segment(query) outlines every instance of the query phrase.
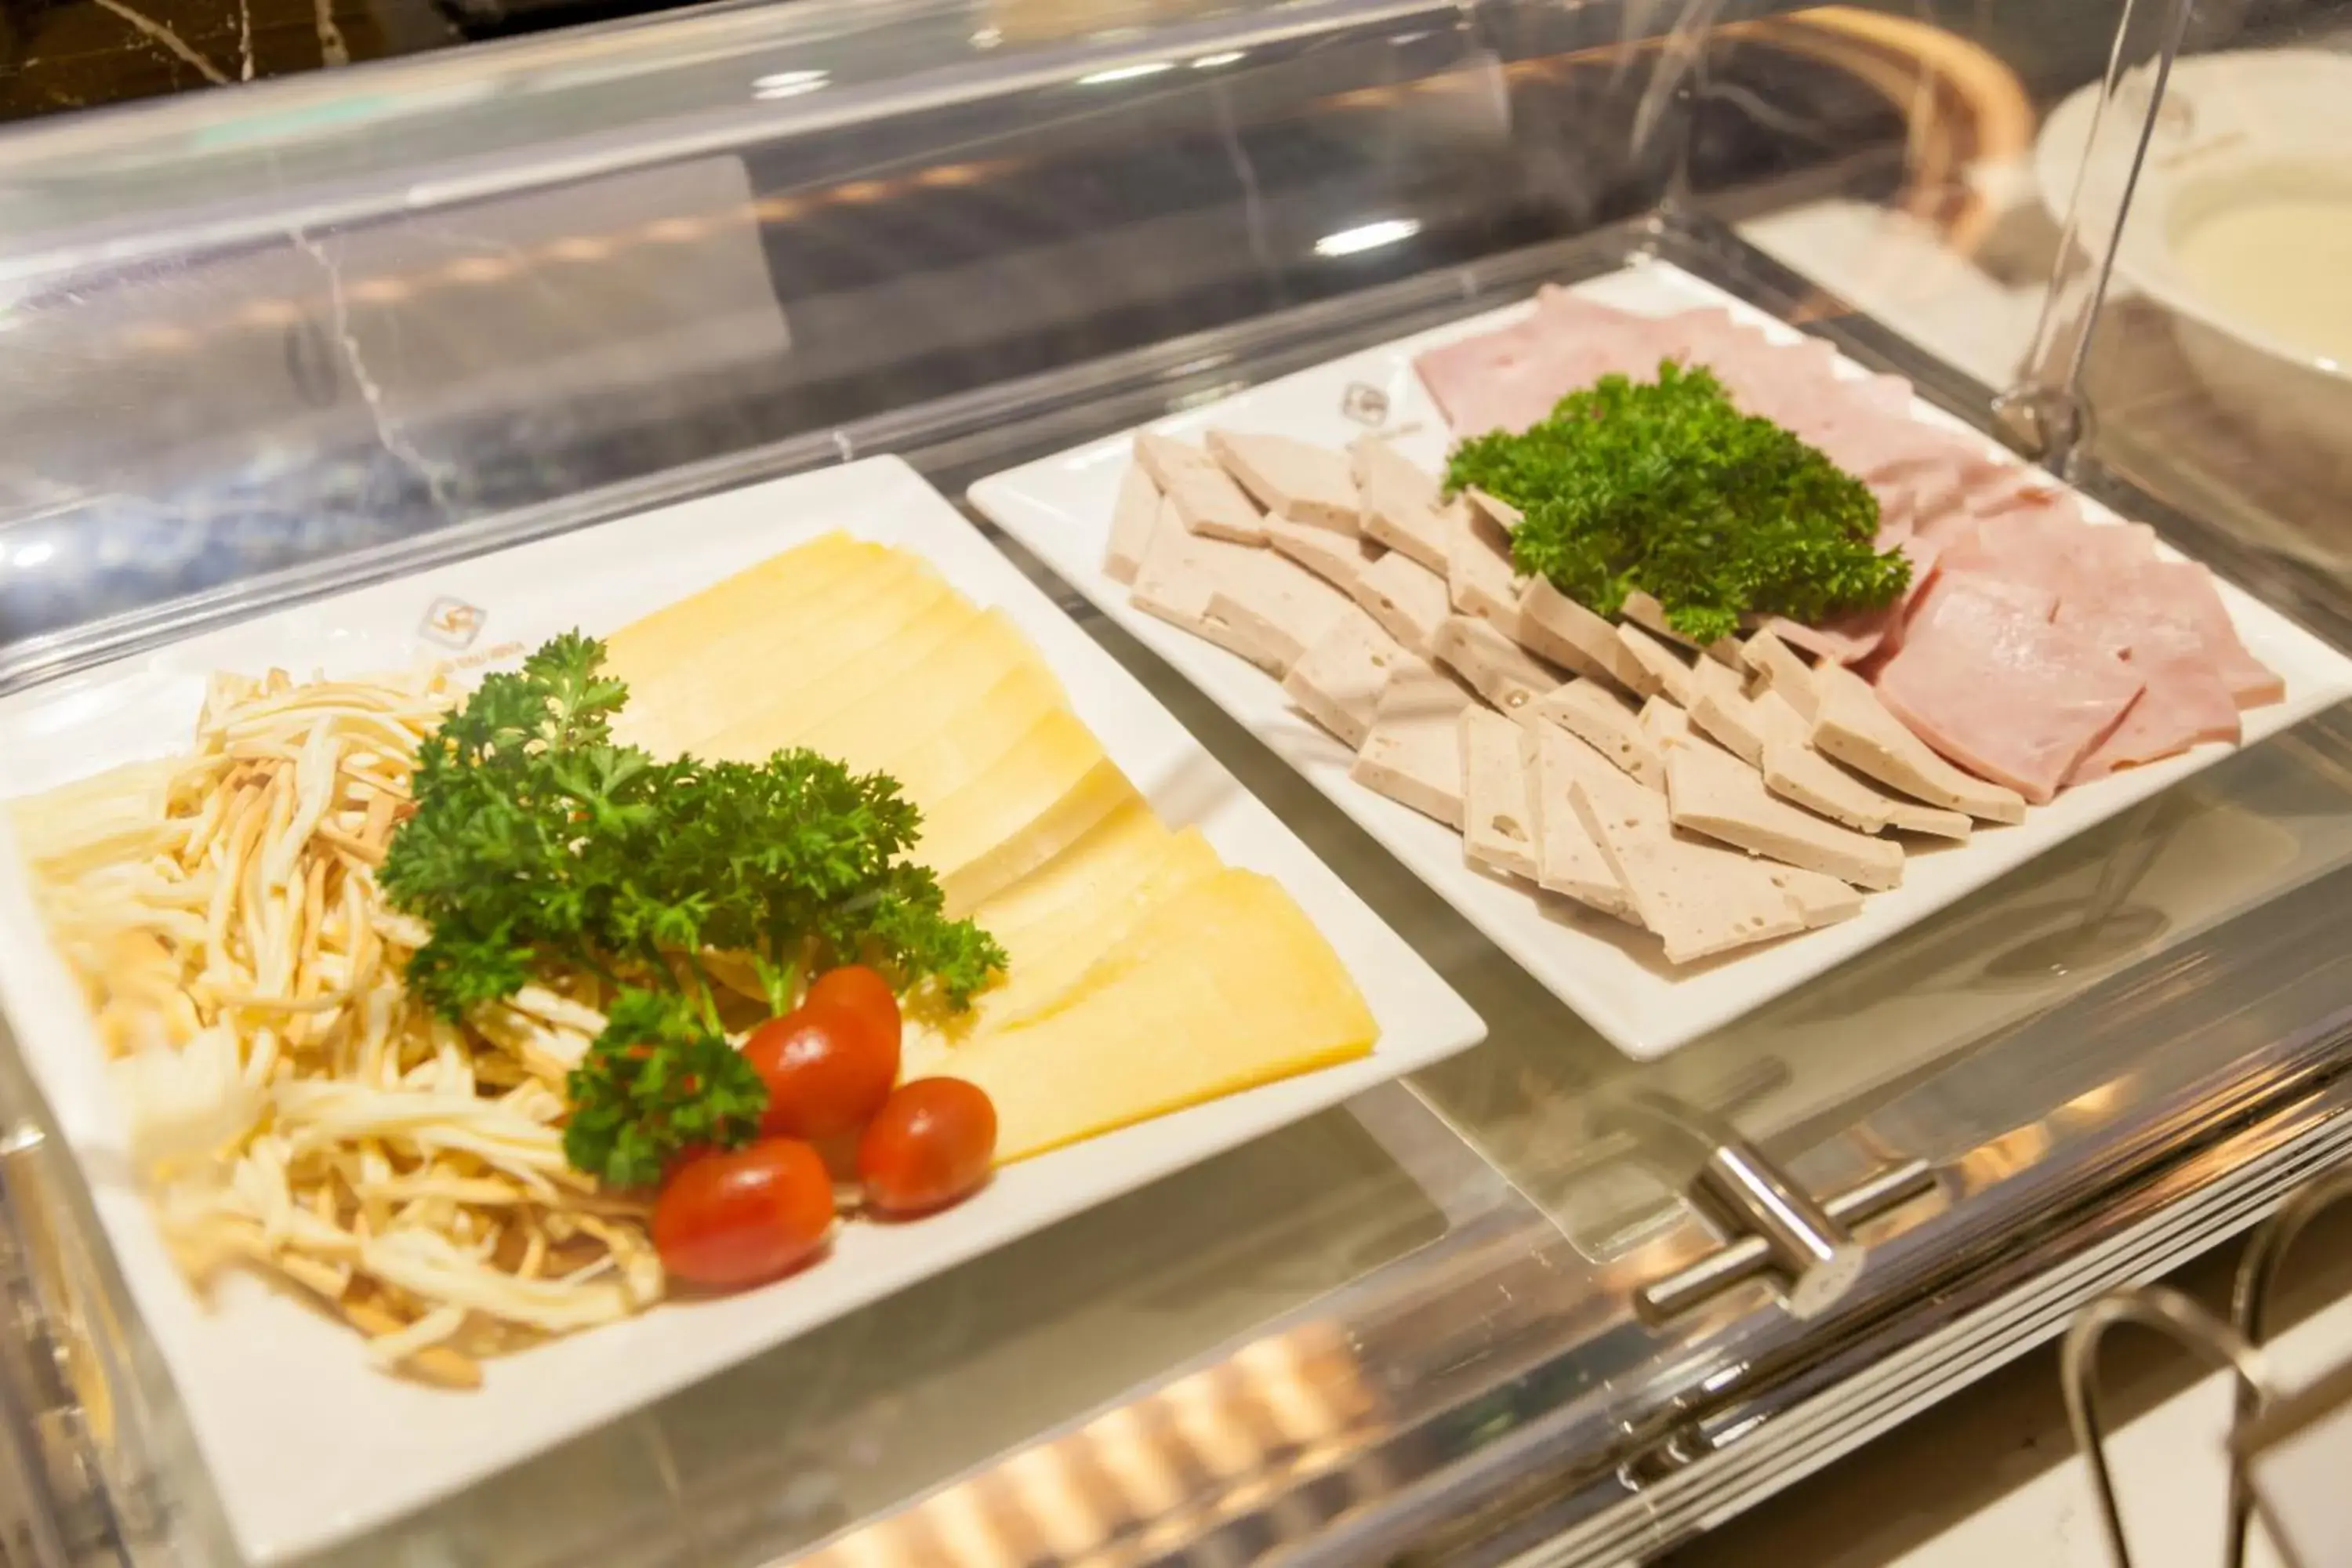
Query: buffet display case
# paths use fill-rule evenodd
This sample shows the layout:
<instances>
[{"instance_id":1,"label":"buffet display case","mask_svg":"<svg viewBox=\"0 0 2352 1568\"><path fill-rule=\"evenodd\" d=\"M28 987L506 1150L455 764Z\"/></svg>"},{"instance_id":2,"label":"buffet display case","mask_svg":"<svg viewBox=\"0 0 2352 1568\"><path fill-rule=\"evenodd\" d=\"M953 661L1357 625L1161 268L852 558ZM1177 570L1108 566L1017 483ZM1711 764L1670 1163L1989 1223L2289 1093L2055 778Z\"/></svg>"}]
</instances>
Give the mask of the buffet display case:
<instances>
[{"instance_id":1,"label":"buffet display case","mask_svg":"<svg viewBox=\"0 0 2352 1568\"><path fill-rule=\"evenodd\" d=\"M2352 649L2352 602L2325 525L2335 371L2284 391L2230 315L2181 301L2139 235L2195 207L2176 141L2227 117L2205 97L2187 130L2175 94L2250 58L2331 70L2321 7L2186 21L2187 5L1668 6L1622 0L793 4L709 6L22 127L0 146L0 690L35 694L257 616L756 483L888 454L958 500L989 476L1564 285L1654 268L1797 327L2136 520L2337 652ZM1646 1061L1622 1052L1238 721L1015 541L988 533L1485 1020L1485 1044L978 1258L394 1517L287 1544L239 1528L93 1215L93 1184L14 1047L0 1053L0 1262L9 1328L0 1338L0 1554L14 1563L1616 1563L1661 1555L2063 1329L2082 1302L2213 1246L2351 1147L2352 722L2339 705L2213 763L1758 1007ZM2326 122L2298 121L2271 181L2296 199L2326 197ZM494 656L499 632L460 605L426 613L419 649ZM2300 444L2293 462L2251 458L2249 425ZM1361 386L1349 416L1378 426L1388 395ZM351 1472L383 1437L353 1425Z\"/></svg>"}]
</instances>

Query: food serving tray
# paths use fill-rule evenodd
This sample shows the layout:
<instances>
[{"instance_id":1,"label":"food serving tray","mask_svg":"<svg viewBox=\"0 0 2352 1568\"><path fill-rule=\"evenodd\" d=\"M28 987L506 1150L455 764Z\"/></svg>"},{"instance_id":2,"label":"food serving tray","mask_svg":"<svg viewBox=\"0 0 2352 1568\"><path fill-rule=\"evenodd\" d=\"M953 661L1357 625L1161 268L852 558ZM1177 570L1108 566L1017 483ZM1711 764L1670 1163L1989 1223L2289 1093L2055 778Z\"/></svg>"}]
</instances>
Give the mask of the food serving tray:
<instances>
[{"instance_id":1,"label":"food serving tray","mask_svg":"<svg viewBox=\"0 0 2352 1568\"><path fill-rule=\"evenodd\" d=\"M0 1003L93 1194L96 1212L184 1403L238 1542L248 1559L267 1563L325 1547L932 1274L1475 1044L1485 1028L1468 1006L1123 669L909 468L883 458L701 499L336 596L164 647L0 701L0 791L14 798L187 744L211 670L343 675L446 658L464 668L509 666L548 637L573 627L603 632L834 528L920 553L964 596L1004 612L1043 653L1079 716L1171 827L1196 823L1227 863L1277 878L1335 948L1370 1004L1381 1035L1370 1056L1217 1100L1006 1167L964 1205L917 1223L845 1226L829 1258L801 1274L738 1296L685 1301L487 1363L483 1387L466 1394L401 1381L370 1369L362 1342L344 1326L250 1278L231 1278L206 1306L174 1268L126 1167L124 1133L79 991L45 936L20 856L0 818Z\"/></svg>"},{"instance_id":2,"label":"food serving tray","mask_svg":"<svg viewBox=\"0 0 2352 1568\"><path fill-rule=\"evenodd\" d=\"M969 493L973 505L1258 736L1577 1013L1631 1058L1652 1059L1727 1023L1923 919L2082 831L2217 762L2232 749L2217 742L2066 791L2015 826L1980 827L1967 843L1919 849L1907 857L1902 886L1867 896L1857 918L1678 970L1666 963L1654 938L1549 894L1538 895L1466 863L1459 833L1350 779L1351 751L1291 705L1278 681L1240 658L1129 605L1127 588L1103 570L1116 497L1131 450L1130 430L981 479ZM1412 362L1427 348L1514 323L1533 308L1521 303L1357 353L1162 420L1150 428L1197 441L1211 427L1272 433L1337 447L1378 429L1427 470L1440 471L1453 436ZM2244 743L2252 744L2352 695L2352 661L2223 580L2217 584L2242 642L2285 681L2284 700L2243 713ZM1653 315L1717 307L1783 343L1803 341L1798 330L1663 260L1648 259L1575 286L1574 291L1624 310ZM1958 432L1969 426L1916 396L1914 416ZM2086 516L2117 521L2113 512L2083 497ZM1839 374L1858 378L1867 372L1841 356Z\"/></svg>"}]
</instances>

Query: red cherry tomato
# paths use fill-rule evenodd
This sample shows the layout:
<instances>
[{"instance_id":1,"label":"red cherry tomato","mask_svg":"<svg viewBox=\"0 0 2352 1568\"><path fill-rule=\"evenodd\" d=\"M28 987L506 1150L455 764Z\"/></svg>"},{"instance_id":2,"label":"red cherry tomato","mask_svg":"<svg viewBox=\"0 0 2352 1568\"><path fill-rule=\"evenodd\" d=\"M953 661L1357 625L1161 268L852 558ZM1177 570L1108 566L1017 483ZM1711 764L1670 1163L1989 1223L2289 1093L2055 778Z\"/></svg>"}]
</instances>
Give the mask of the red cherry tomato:
<instances>
[{"instance_id":1,"label":"red cherry tomato","mask_svg":"<svg viewBox=\"0 0 2352 1568\"><path fill-rule=\"evenodd\" d=\"M757 1028L743 1047L743 1056L766 1083L771 1100L761 1127L765 1135L821 1141L853 1131L866 1124L887 1100L898 1074L899 1035L875 1030L866 1019L842 1007L812 1001Z\"/></svg>"},{"instance_id":2,"label":"red cherry tomato","mask_svg":"<svg viewBox=\"0 0 2352 1568\"><path fill-rule=\"evenodd\" d=\"M902 1019L897 997L882 973L864 964L850 964L833 969L817 977L803 1000L803 1005L838 1006L866 1022L869 1026L896 1043L902 1036Z\"/></svg>"},{"instance_id":3,"label":"red cherry tomato","mask_svg":"<svg viewBox=\"0 0 2352 1568\"><path fill-rule=\"evenodd\" d=\"M676 1169L656 1197L652 1222L653 1238L666 1269L680 1280L711 1289L740 1289L776 1279L808 1260L824 1244L835 1219L833 1182L816 1151L802 1142L763 1139L741 1150L707 1154Z\"/></svg>"},{"instance_id":4,"label":"red cherry tomato","mask_svg":"<svg viewBox=\"0 0 2352 1568\"><path fill-rule=\"evenodd\" d=\"M984 1091L963 1079L940 1078L913 1080L893 1092L866 1129L857 1147L856 1169L871 1205L886 1214L906 1215L943 1207L970 1194L985 1182L992 1167L997 1128L995 1109Z\"/></svg>"}]
</instances>

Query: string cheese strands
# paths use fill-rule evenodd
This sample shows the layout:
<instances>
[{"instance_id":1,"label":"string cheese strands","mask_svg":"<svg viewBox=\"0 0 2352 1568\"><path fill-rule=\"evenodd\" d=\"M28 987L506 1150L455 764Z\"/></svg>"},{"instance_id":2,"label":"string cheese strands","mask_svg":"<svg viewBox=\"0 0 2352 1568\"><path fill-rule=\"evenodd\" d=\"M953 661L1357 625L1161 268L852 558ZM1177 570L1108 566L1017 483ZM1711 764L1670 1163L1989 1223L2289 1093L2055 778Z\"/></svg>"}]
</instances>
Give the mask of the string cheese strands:
<instances>
[{"instance_id":1,"label":"string cheese strands","mask_svg":"<svg viewBox=\"0 0 2352 1568\"><path fill-rule=\"evenodd\" d=\"M563 1077L604 1024L593 981L562 978L533 985L460 1027L431 1016L403 986L404 963L428 933L387 908L374 874L406 802L415 748L456 696L438 674L298 683L277 670L258 680L222 674L211 680L190 754L131 764L12 806L46 917L90 1001L167 1241L199 1281L232 1265L263 1269L321 1299L367 1338L378 1364L447 1386L477 1385L482 1356L629 1315L662 1298L665 1280L637 1201L602 1194L563 1159Z\"/></svg>"}]
</instances>

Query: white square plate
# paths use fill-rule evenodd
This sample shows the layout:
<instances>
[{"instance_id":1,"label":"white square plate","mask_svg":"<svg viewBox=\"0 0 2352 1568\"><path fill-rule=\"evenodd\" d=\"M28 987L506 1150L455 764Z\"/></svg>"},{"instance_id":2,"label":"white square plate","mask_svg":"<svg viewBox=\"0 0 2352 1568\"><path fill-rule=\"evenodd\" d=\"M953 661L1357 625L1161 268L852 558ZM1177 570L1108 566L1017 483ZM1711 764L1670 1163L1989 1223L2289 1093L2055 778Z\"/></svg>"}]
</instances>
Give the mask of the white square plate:
<instances>
[{"instance_id":1,"label":"white square plate","mask_svg":"<svg viewBox=\"0 0 2352 1568\"><path fill-rule=\"evenodd\" d=\"M1459 834L1349 779L1352 752L1289 705L1277 682L1245 661L1129 605L1126 588L1102 571L1117 488L1129 460L1130 435L1115 436L986 479L970 491L976 507L1259 736L1489 937L1627 1055L1647 1060L1720 1026L1918 921L2070 837L2230 754L2220 742L2066 792L2017 826L1980 828L1969 842L1911 855L1900 889L1869 895L1859 918L1681 971L1666 964L1654 939L1568 901L1489 875L1465 862ZM1276 433L1339 447L1376 427L1391 431L1408 456L1438 472L1452 437L1412 363L1421 351L1517 321L1531 306L1504 309L1348 356L1167 419L1152 428L1197 440L1211 426ZM2244 714L2245 740L2254 742L2352 695L2352 662L2224 581L2221 593L2247 647L2286 680L2285 701ZM1717 306L1786 343L1802 341L1796 330L1668 264L1648 261L1577 286L1576 291L1626 310L1656 315ZM1967 427L1921 399L1915 416L1951 429ZM2112 521L2112 514L2085 500L2090 516ZM1841 360L1841 374L1860 376L1862 368Z\"/></svg>"},{"instance_id":2,"label":"white square plate","mask_svg":"<svg viewBox=\"0 0 2352 1568\"><path fill-rule=\"evenodd\" d=\"M507 663L563 629L607 630L831 528L923 554L962 594L1009 614L1039 649L1106 750L1171 826L1197 823L1227 862L1277 877L1338 951L1377 1016L1382 1037L1366 1058L1255 1089L1007 1167L981 1194L947 1214L908 1226L845 1226L828 1260L797 1277L734 1297L679 1304L488 1363L480 1391L450 1394L373 1373L351 1331L252 1279L231 1279L208 1310L176 1272L120 1158L124 1142L88 1012L40 927L21 859L0 822L0 995L23 1051L83 1169L142 1316L163 1353L245 1553L265 1563L329 1545L931 1274L1475 1044L1485 1028L1470 1008L1127 673L936 492L897 459L879 458L697 500L293 608L0 701L0 791L16 796L186 743L211 669L355 672L407 666L467 640L467 664Z\"/></svg>"}]
</instances>

